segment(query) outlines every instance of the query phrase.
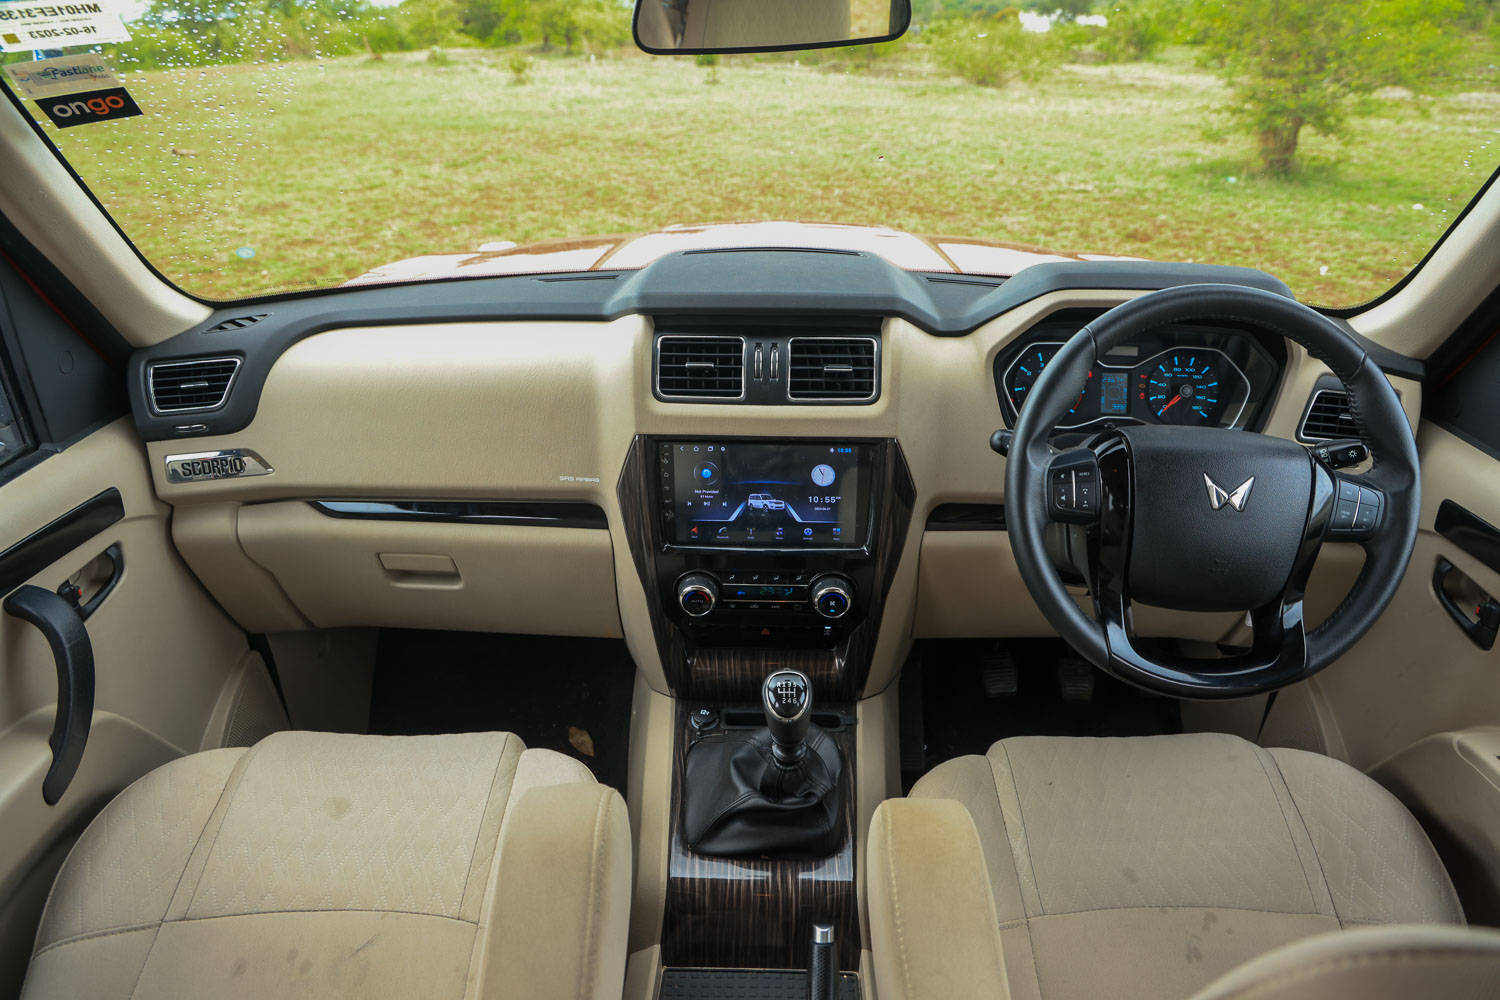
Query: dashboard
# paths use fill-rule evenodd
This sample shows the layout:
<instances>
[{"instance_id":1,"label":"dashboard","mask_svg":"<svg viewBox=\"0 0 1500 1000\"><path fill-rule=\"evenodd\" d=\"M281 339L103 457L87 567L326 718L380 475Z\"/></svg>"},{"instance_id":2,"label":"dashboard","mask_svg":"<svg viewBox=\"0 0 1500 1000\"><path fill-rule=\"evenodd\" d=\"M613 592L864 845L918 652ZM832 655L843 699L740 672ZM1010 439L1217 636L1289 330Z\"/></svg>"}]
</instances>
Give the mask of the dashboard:
<instances>
[{"instance_id":1,"label":"dashboard","mask_svg":"<svg viewBox=\"0 0 1500 1000\"><path fill-rule=\"evenodd\" d=\"M1260 430L1279 383L1285 359L1284 342L1245 331L1205 326L1167 325L1096 360L1066 416L1058 424L1058 430L1081 430L1131 424L1167 424ZM1067 310L1039 322L994 358L995 389L1008 426L1013 426L1036 380L1063 344L1100 313L1083 310Z\"/></svg>"},{"instance_id":2,"label":"dashboard","mask_svg":"<svg viewBox=\"0 0 1500 1000\"><path fill-rule=\"evenodd\" d=\"M841 691L882 690L901 668L909 638L1051 635L1019 576L1005 529L1004 462L989 446L994 430L1013 423L1050 352L1107 309L1158 286L1232 280L1278 290L1273 278L1203 267L1126 263L1036 265L1007 280L903 273L868 255L760 251L679 255L633 273L486 279L420 286L339 291L269 304L253 317L222 309L209 323L132 356L130 386L158 495L173 507L173 542L207 589L250 632L389 626L624 638L655 689L700 683L732 649L836 653ZM1330 372L1300 348L1248 329L1196 324L1158 329L1098 361L1066 422L1068 434L1123 422L1199 421L1294 439ZM1219 641L1242 617L1173 615L1147 623L1142 633ZM1325 582L1309 589L1336 606L1359 553L1321 557ZM172 378L186 361L221 379L210 405L189 398L201 389ZM169 474L184 458L226 452L255 457L184 477ZM1422 388L1411 374L1399 376L1403 404L1415 415ZM679 366L684 396L663 392L663 364Z\"/></svg>"}]
</instances>

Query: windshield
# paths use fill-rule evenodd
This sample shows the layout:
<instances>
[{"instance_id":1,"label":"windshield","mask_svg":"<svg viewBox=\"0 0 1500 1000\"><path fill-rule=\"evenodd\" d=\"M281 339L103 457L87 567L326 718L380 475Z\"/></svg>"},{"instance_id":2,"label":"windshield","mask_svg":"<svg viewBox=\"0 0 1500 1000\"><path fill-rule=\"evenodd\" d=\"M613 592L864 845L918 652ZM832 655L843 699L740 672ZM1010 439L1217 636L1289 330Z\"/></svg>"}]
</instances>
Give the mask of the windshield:
<instances>
[{"instance_id":1,"label":"windshield","mask_svg":"<svg viewBox=\"0 0 1500 1000\"><path fill-rule=\"evenodd\" d=\"M1008 274L1036 260L1098 255L1255 266L1277 275L1310 303L1342 308L1375 298L1417 265L1500 161L1497 31L1491 5L1477 0L1143 0L1137 3L1043 2L1035 12L992 0L916 0L908 36L889 45L733 56L648 56L632 46L630 5L619 0L407 0L394 6L341 0L105 0L42 6L0 2L6 87L148 261L189 294L229 299L363 282L636 265L692 242L846 242L883 252L903 267ZM708 230L706 224L774 221L879 227L886 232L782 227ZM681 227L636 243L609 237Z\"/></svg>"}]
</instances>

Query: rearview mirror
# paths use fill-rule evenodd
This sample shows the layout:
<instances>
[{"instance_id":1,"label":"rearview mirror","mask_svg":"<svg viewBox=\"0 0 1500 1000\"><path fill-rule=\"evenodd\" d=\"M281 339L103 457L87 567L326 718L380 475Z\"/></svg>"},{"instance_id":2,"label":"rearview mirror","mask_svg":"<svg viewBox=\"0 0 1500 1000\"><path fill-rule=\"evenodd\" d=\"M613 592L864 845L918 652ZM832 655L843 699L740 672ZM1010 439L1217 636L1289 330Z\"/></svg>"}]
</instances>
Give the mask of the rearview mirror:
<instances>
[{"instance_id":1,"label":"rearview mirror","mask_svg":"<svg viewBox=\"0 0 1500 1000\"><path fill-rule=\"evenodd\" d=\"M908 28L911 15L910 0L636 0L633 28L637 46L651 54L685 54L799 50L883 42L899 38Z\"/></svg>"}]
</instances>

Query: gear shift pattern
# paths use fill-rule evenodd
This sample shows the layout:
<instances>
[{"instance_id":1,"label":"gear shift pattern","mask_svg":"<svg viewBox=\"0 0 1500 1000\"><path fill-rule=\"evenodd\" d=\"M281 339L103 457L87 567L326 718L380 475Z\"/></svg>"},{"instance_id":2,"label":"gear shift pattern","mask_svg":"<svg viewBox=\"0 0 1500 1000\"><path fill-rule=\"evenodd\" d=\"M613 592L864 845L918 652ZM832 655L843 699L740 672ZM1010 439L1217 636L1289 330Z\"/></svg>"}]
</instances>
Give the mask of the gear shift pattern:
<instances>
[{"instance_id":1,"label":"gear shift pattern","mask_svg":"<svg viewBox=\"0 0 1500 1000\"><path fill-rule=\"evenodd\" d=\"M812 687L809 678L800 671L785 669L774 672L764 680L762 690L762 704L767 726L772 738L772 754L777 764L784 768L793 768L801 763L807 752L806 742L811 724L812 704Z\"/></svg>"}]
</instances>

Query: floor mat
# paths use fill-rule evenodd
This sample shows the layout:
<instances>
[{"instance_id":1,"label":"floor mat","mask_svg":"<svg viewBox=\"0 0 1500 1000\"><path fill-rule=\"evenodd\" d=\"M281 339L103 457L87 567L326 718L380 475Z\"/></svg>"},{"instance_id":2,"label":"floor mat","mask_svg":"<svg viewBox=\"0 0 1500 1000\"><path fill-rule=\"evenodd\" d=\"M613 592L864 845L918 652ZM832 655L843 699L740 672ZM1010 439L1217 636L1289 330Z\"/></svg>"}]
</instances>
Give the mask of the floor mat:
<instances>
[{"instance_id":1,"label":"floor mat","mask_svg":"<svg viewBox=\"0 0 1500 1000\"><path fill-rule=\"evenodd\" d=\"M1069 650L1060 640L1007 640L999 645L989 640L950 640L922 642L917 648L914 663L921 672L919 707L922 723L919 729L911 718L903 719L903 733L922 741L921 747L903 746L903 761L920 762L920 767L903 767L903 782L908 790L911 780L945 760L967 754L984 754L997 740L1016 735L1130 736L1180 732L1179 704L1174 700L1147 694L1094 670L1094 699L1084 704L1066 702L1061 694L1054 664ZM1015 694L990 697L984 691L981 668L985 655L999 647L1016 664L1018 677Z\"/></svg>"},{"instance_id":2,"label":"floor mat","mask_svg":"<svg viewBox=\"0 0 1500 1000\"><path fill-rule=\"evenodd\" d=\"M585 762L601 782L625 792L634 665L622 641L431 631L382 630L374 674L370 732L397 735L487 731L515 732L529 748L550 748Z\"/></svg>"}]
</instances>

